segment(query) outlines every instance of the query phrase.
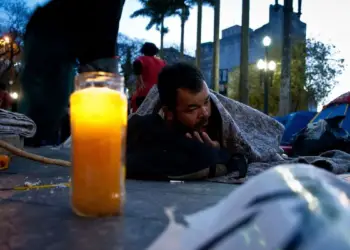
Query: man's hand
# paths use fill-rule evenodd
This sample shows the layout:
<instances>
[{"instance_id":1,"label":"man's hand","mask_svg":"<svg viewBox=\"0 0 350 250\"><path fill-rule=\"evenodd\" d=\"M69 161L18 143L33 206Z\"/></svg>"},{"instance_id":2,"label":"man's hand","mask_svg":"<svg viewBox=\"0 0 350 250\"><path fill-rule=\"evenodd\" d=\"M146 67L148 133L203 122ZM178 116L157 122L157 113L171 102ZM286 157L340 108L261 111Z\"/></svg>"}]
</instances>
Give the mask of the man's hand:
<instances>
[{"instance_id":1,"label":"man's hand","mask_svg":"<svg viewBox=\"0 0 350 250\"><path fill-rule=\"evenodd\" d=\"M220 148L220 143L217 141L213 141L206 132L201 132L201 136L198 132L194 132L194 134L192 135L189 133L186 134L186 137L190 139L195 139L202 143L204 143L211 146L215 148Z\"/></svg>"}]
</instances>

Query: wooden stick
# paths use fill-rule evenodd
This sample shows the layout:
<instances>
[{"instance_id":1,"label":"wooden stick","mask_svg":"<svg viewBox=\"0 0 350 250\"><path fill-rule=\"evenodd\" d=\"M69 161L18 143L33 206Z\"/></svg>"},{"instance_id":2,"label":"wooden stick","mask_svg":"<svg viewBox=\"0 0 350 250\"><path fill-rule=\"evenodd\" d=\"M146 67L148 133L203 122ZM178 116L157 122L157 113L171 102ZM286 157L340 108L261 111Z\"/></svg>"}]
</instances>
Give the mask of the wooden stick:
<instances>
[{"instance_id":1,"label":"wooden stick","mask_svg":"<svg viewBox=\"0 0 350 250\"><path fill-rule=\"evenodd\" d=\"M0 140L0 148L2 148L11 153L15 155L29 159L35 161L46 164L58 165L59 166L69 167L71 166L71 162L63 160L58 159L54 159L45 157L35 154L27 152L16 147L2 140Z\"/></svg>"}]
</instances>

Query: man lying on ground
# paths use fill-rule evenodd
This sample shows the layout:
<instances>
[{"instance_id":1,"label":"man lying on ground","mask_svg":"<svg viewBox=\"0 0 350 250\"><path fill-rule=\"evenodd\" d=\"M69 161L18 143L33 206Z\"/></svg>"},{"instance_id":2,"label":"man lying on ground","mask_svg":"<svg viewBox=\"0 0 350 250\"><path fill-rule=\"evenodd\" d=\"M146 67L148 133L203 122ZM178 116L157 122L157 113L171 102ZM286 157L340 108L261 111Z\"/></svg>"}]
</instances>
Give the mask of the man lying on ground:
<instances>
[{"instance_id":1,"label":"man lying on ground","mask_svg":"<svg viewBox=\"0 0 350 250\"><path fill-rule=\"evenodd\" d=\"M185 63L179 63L167 66L160 72L157 85L153 87L136 113L131 115L129 119L127 145L127 176L131 178L172 179L203 179L222 175L235 171L239 179L246 175L248 163L255 161L272 161L280 159L281 150L279 145L284 129L282 125L268 116L250 107L225 97L209 90L202 74L197 67Z\"/></svg>"}]
</instances>

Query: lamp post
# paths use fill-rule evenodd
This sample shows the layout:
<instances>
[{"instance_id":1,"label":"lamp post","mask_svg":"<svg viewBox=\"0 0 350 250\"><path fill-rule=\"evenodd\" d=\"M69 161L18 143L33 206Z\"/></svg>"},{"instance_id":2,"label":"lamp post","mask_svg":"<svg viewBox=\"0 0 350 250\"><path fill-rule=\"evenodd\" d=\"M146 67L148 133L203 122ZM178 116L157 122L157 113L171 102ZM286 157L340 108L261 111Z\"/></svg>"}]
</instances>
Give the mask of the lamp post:
<instances>
[{"instance_id":1,"label":"lamp post","mask_svg":"<svg viewBox=\"0 0 350 250\"><path fill-rule=\"evenodd\" d=\"M258 69L262 72L263 76L264 92L264 113L268 115L268 108L269 90L269 86L268 82L269 76L269 71L272 72L274 71L276 67L276 63L273 61L269 61L268 56L268 49L270 46L272 42L271 38L269 36L265 36L262 41L262 43L264 47L264 60L260 59L259 61L258 59L257 65Z\"/></svg>"},{"instance_id":2,"label":"lamp post","mask_svg":"<svg viewBox=\"0 0 350 250\"><path fill-rule=\"evenodd\" d=\"M270 37L269 36L265 36L262 41L263 45L265 49L265 60L267 63L268 59L268 49L270 46L272 41Z\"/></svg>"},{"instance_id":3,"label":"lamp post","mask_svg":"<svg viewBox=\"0 0 350 250\"><path fill-rule=\"evenodd\" d=\"M263 39L263 44L265 47L269 47L270 46L272 41L270 37L269 36L265 36Z\"/></svg>"},{"instance_id":4,"label":"lamp post","mask_svg":"<svg viewBox=\"0 0 350 250\"><path fill-rule=\"evenodd\" d=\"M261 59L259 59L257 63L257 68L261 71L263 75L264 93L264 113L268 115L268 109L269 91L269 77L270 73L274 72L276 68L276 63L273 61L269 61Z\"/></svg>"}]
</instances>

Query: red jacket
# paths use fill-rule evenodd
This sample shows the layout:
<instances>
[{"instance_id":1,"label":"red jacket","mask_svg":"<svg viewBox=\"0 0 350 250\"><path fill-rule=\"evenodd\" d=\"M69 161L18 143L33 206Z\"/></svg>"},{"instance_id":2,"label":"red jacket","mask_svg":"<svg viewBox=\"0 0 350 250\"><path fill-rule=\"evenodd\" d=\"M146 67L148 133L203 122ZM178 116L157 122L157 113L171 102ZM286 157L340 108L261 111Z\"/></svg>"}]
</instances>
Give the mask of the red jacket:
<instances>
[{"instance_id":1,"label":"red jacket","mask_svg":"<svg viewBox=\"0 0 350 250\"><path fill-rule=\"evenodd\" d=\"M137 89L136 91L137 97L143 97L147 96L148 93L151 88L156 84L158 79L158 75L162 68L166 65L165 61L162 60L156 57L150 56L141 56L136 59L136 60L140 61L142 65L142 72L141 74L145 87L144 89Z\"/></svg>"},{"instance_id":2,"label":"red jacket","mask_svg":"<svg viewBox=\"0 0 350 250\"><path fill-rule=\"evenodd\" d=\"M132 95L131 100L131 111L132 113L136 112L138 108L136 103L136 99L137 95L136 97L136 92Z\"/></svg>"}]
</instances>

